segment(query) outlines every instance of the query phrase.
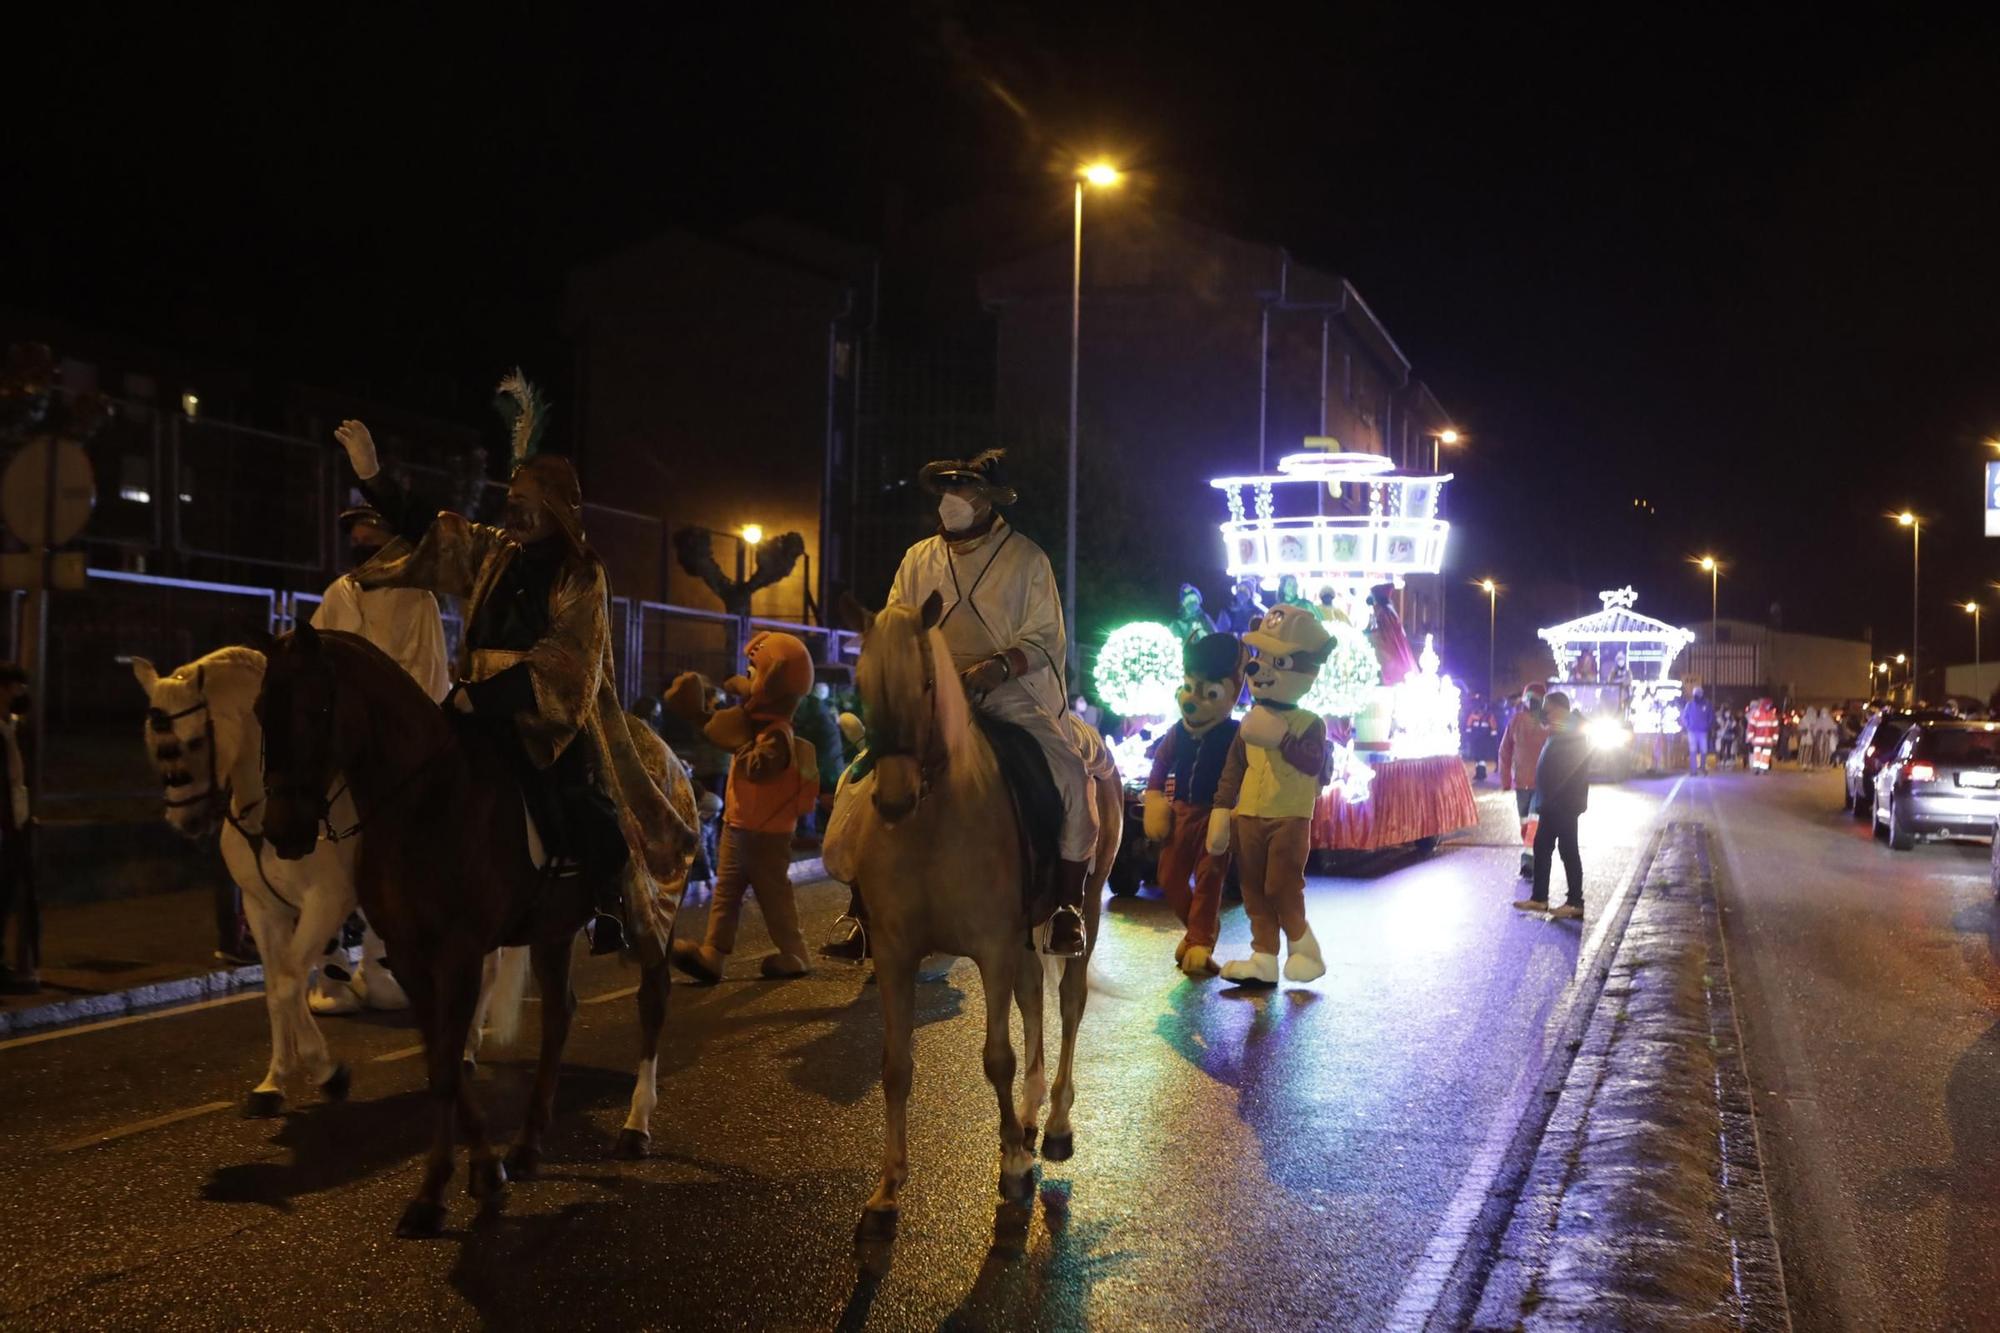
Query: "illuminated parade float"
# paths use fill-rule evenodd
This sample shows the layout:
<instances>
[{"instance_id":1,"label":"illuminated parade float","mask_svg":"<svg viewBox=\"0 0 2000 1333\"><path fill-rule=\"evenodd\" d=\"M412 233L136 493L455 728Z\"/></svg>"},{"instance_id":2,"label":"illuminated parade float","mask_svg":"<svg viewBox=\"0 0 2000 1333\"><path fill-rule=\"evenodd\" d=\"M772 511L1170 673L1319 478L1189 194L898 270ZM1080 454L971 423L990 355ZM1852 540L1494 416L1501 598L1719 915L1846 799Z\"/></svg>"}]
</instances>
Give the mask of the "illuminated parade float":
<instances>
[{"instance_id":1,"label":"illuminated parade float","mask_svg":"<svg viewBox=\"0 0 2000 1333\"><path fill-rule=\"evenodd\" d=\"M1218 478L1210 482L1225 496L1228 518L1220 527L1231 580L1254 579L1272 605L1288 599L1318 612L1334 642L1316 683L1301 705L1328 717L1334 747L1333 776L1319 797L1312 822L1312 846L1318 851L1361 851L1408 844L1432 845L1440 835L1477 824L1476 806L1459 748L1460 690L1445 674L1429 637L1415 653L1404 640L1395 593L1407 576L1439 573L1450 525L1436 515L1446 475L1404 474L1378 455L1314 451L1285 456L1273 475ZM1180 681L1180 645L1164 626L1144 623L1122 627L1108 639L1095 680L1107 704L1135 716L1171 715L1173 691ZM1143 782L1154 732L1127 737L1116 749L1127 780Z\"/></svg>"},{"instance_id":2,"label":"illuminated parade float","mask_svg":"<svg viewBox=\"0 0 2000 1333\"><path fill-rule=\"evenodd\" d=\"M1674 662L1695 637L1692 632L1635 611L1636 593L1629 587L1600 592L1601 610L1538 632L1551 650L1555 666L1551 687L1564 691L1584 716L1586 732L1603 768L1671 768L1684 761L1679 718L1682 683L1671 675Z\"/></svg>"}]
</instances>

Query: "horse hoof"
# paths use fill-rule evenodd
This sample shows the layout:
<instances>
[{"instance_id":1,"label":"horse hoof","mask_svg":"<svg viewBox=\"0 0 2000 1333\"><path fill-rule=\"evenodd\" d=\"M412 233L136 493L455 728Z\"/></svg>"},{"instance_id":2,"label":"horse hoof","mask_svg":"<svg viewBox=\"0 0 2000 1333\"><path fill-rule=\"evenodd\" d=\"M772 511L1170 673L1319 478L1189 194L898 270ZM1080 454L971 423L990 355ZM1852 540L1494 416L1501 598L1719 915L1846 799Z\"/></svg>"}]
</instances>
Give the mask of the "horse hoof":
<instances>
[{"instance_id":1,"label":"horse hoof","mask_svg":"<svg viewBox=\"0 0 2000 1333\"><path fill-rule=\"evenodd\" d=\"M1023 1149L1031 1155L1035 1154L1038 1129L1033 1126L1025 1126L1023 1132Z\"/></svg>"},{"instance_id":2,"label":"horse hoof","mask_svg":"<svg viewBox=\"0 0 2000 1333\"><path fill-rule=\"evenodd\" d=\"M641 1160L647 1157L649 1152L650 1134L645 1131L629 1128L622 1128L619 1133L613 1147L613 1157L622 1160Z\"/></svg>"},{"instance_id":3,"label":"horse hoof","mask_svg":"<svg viewBox=\"0 0 2000 1333\"><path fill-rule=\"evenodd\" d=\"M468 1055L461 1061L461 1078L470 1082L478 1072L478 1066L476 1059Z\"/></svg>"},{"instance_id":4,"label":"horse hoof","mask_svg":"<svg viewBox=\"0 0 2000 1333\"><path fill-rule=\"evenodd\" d=\"M444 1205L419 1199L412 1201L406 1208L396 1228L396 1236L406 1239L421 1239L434 1238L442 1234L446 1211Z\"/></svg>"},{"instance_id":5,"label":"horse hoof","mask_svg":"<svg viewBox=\"0 0 2000 1333\"><path fill-rule=\"evenodd\" d=\"M327 1100L335 1102L343 1101L348 1097L351 1086L351 1072L348 1065L342 1063L337 1065L331 1074L320 1085L320 1091Z\"/></svg>"},{"instance_id":6,"label":"horse hoof","mask_svg":"<svg viewBox=\"0 0 2000 1333\"><path fill-rule=\"evenodd\" d=\"M254 1091L247 1096L243 1109L244 1118L272 1118L282 1114L285 1094L278 1091Z\"/></svg>"},{"instance_id":7,"label":"horse hoof","mask_svg":"<svg viewBox=\"0 0 2000 1333\"><path fill-rule=\"evenodd\" d=\"M999 1178L999 1192L1002 1199L1015 1203L1025 1202L1033 1197L1035 1184L1032 1169L1016 1175L1010 1175L1003 1171Z\"/></svg>"},{"instance_id":8,"label":"horse hoof","mask_svg":"<svg viewBox=\"0 0 2000 1333\"><path fill-rule=\"evenodd\" d=\"M540 1148L526 1144L517 1144L508 1154L505 1165L505 1174L509 1179L528 1180L538 1175L542 1155Z\"/></svg>"},{"instance_id":9,"label":"horse hoof","mask_svg":"<svg viewBox=\"0 0 2000 1333\"><path fill-rule=\"evenodd\" d=\"M507 1171L498 1157L488 1157L471 1164L467 1183L468 1192L472 1197L485 1203L494 1203L503 1197L508 1183Z\"/></svg>"},{"instance_id":10,"label":"horse hoof","mask_svg":"<svg viewBox=\"0 0 2000 1333\"><path fill-rule=\"evenodd\" d=\"M1056 1162L1069 1160L1074 1155L1074 1133L1048 1134L1044 1137L1042 1155L1045 1160Z\"/></svg>"},{"instance_id":11,"label":"horse hoof","mask_svg":"<svg viewBox=\"0 0 2000 1333\"><path fill-rule=\"evenodd\" d=\"M889 1242L895 1238L899 1219L899 1210L892 1208L884 1209L866 1208L856 1228L856 1242L861 1244Z\"/></svg>"}]
</instances>

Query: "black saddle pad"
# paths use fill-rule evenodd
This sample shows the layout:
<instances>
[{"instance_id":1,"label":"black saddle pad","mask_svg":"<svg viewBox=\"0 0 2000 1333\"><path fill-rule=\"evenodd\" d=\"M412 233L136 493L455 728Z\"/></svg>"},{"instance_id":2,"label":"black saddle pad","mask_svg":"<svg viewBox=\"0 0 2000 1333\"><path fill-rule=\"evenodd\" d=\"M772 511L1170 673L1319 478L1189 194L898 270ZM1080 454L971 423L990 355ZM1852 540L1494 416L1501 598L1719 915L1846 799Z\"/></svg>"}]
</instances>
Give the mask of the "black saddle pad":
<instances>
[{"instance_id":1,"label":"black saddle pad","mask_svg":"<svg viewBox=\"0 0 2000 1333\"><path fill-rule=\"evenodd\" d=\"M1061 797L1039 743L1026 728L976 711L975 718L995 755L1014 808L1024 874L1021 891L1030 924L1040 924L1052 914L1055 908L1060 836L1064 813Z\"/></svg>"}]
</instances>

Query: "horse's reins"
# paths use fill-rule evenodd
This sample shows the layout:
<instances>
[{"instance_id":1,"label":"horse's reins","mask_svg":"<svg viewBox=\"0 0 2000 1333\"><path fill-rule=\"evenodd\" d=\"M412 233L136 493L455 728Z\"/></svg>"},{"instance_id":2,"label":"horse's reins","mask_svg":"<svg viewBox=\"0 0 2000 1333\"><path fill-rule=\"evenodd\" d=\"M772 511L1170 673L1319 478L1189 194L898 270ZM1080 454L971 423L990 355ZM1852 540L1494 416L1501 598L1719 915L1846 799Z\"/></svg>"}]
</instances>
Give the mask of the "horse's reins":
<instances>
[{"instance_id":1,"label":"horse's reins","mask_svg":"<svg viewBox=\"0 0 2000 1333\"><path fill-rule=\"evenodd\" d=\"M878 758L903 757L917 757L920 771L919 803L929 794L948 766L949 756L943 744L936 715L936 663L928 629L919 627L917 638L923 670L922 690L930 717L930 729L924 755L916 756L912 748L900 744L895 748L874 749Z\"/></svg>"},{"instance_id":2,"label":"horse's reins","mask_svg":"<svg viewBox=\"0 0 2000 1333\"><path fill-rule=\"evenodd\" d=\"M309 797L323 802L322 812L318 819L325 840L335 844L359 835L373 816L361 812L356 800L356 820L345 829L336 829L332 820L333 807L342 795L349 792L350 784L344 772L339 787L329 794L321 793L302 783L267 783L267 793ZM457 749L455 745L446 745L428 756L397 781L373 803L376 810L386 808L393 798L425 774L435 762ZM271 731L265 727L263 734L265 773L269 774L268 754ZM338 682L335 676L331 689L337 692ZM333 710L330 703L326 711L330 719Z\"/></svg>"}]
</instances>

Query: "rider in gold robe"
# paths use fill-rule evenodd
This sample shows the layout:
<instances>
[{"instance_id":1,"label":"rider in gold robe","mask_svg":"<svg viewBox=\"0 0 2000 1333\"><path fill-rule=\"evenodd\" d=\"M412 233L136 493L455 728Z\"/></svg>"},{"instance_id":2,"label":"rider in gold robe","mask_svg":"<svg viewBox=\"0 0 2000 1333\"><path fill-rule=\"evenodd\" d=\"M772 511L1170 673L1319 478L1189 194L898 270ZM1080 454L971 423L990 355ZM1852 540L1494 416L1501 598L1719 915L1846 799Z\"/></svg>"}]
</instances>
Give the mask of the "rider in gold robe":
<instances>
[{"instance_id":1,"label":"rider in gold robe","mask_svg":"<svg viewBox=\"0 0 2000 1333\"><path fill-rule=\"evenodd\" d=\"M593 952L622 947L621 906L634 913L636 927L664 948L674 906L646 888L644 877L665 885L682 875L696 836L645 768L616 693L608 620L609 592L605 566L584 538L579 482L567 458L532 452L534 423L525 442L517 419L516 459L502 526L490 526L447 511L428 518L382 468L365 425L347 420L336 431L366 495L399 532L399 539L352 575L362 588L417 587L464 600L464 628L448 710L499 723L497 733L515 758L526 798L552 855L576 862L593 895Z\"/></svg>"}]
</instances>

